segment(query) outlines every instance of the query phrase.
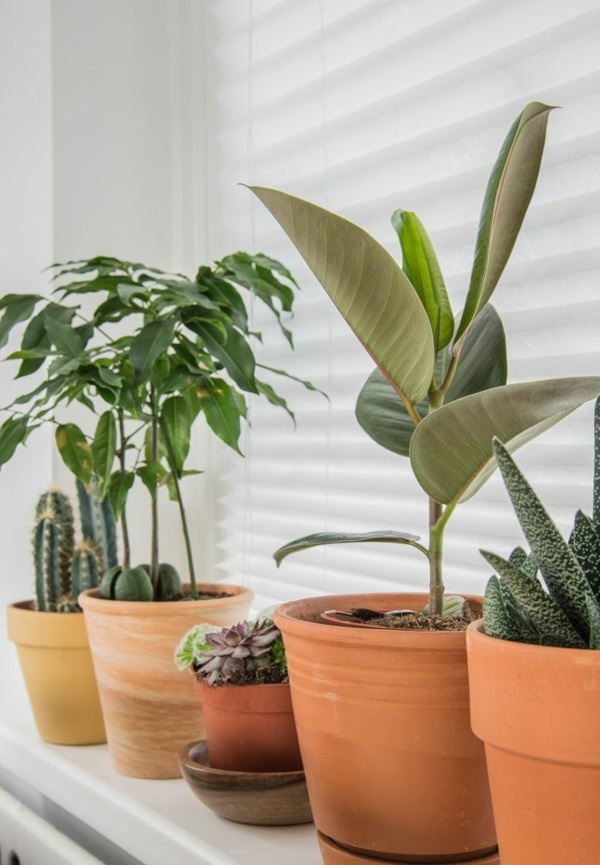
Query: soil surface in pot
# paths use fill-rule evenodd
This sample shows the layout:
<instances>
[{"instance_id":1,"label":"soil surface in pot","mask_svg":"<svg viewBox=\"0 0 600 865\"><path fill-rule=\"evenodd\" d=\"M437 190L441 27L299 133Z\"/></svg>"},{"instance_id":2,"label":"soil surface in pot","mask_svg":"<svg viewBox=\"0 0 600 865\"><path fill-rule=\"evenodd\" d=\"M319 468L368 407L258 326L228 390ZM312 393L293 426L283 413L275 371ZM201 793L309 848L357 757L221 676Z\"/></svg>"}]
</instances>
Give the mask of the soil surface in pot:
<instances>
[{"instance_id":1,"label":"soil surface in pot","mask_svg":"<svg viewBox=\"0 0 600 865\"><path fill-rule=\"evenodd\" d=\"M332 610L322 613L321 617L327 621L335 624L364 627L391 629L432 631L464 631L470 623L482 617L482 610L475 608L465 600L462 615L427 616L419 612L412 612L404 611L399 613L380 611L363 608L352 608L348 611L338 610Z\"/></svg>"}]
</instances>

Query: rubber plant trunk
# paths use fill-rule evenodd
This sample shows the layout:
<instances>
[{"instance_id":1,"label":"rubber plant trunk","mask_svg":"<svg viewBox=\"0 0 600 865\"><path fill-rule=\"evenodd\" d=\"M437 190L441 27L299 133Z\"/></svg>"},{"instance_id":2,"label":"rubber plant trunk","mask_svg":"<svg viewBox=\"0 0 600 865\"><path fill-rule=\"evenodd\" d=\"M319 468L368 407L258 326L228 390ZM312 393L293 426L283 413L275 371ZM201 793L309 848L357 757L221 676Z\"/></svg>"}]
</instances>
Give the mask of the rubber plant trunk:
<instances>
[{"instance_id":1,"label":"rubber plant trunk","mask_svg":"<svg viewBox=\"0 0 600 865\"><path fill-rule=\"evenodd\" d=\"M204 723L189 673L177 670L173 658L175 649L182 637L193 625L204 622L220 626L232 625L246 618L253 595L249 590L238 586L222 584L203 584L198 587L201 593L229 592L229 597L167 602L116 601L101 598L97 589L82 593L78 601L84 611L106 728L109 751L113 768L121 774L141 778L180 778L179 751L190 742L204 738Z\"/></svg>"},{"instance_id":2,"label":"rubber plant trunk","mask_svg":"<svg viewBox=\"0 0 600 865\"><path fill-rule=\"evenodd\" d=\"M418 632L338 626L319 622L321 611L365 607L377 609L423 608L428 597L418 594L363 594L319 597L284 604L275 612L275 621L283 634L289 668L293 705L311 805L326 865L396 861L417 862L499 863L483 746L470 729L465 632Z\"/></svg>"},{"instance_id":3,"label":"rubber plant trunk","mask_svg":"<svg viewBox=\"0 0 600 865\"><path fill-rule=\"evenodd\" d=\"M223 685L210 687L204 678L196 682L197 693L202 703L209 757L211 766L218 769L249 772L283 772L301 770L302 764L292 706L289 684Z\"/></svg>"},{"instance_id":4,"label":"rubber plant trunk","mask_svg":"<svg viewBox=\"0 0 600 865\"><path fill-rule=\"evenodd\" d=\"M79 612L59 613L34 610L34 601L24 601L12 604L7 609L8 636L16 645L20 664L39 736L46 742L63 745L86 745L106 742L106 736L98 692L83 615Z\"/></svg>"},{"instance_id":5,"label":"rubber plant trunk","mask_svg":"<svg viewBox=\"0 0 600 865\"><path fill-rule=\"evenodd\" d=\"M493 802L503 865L600 865L600 652L522 644L486 636L481 622L470 626L467 635L473 730L485 743Z\"/></svg>"}]
</instances>

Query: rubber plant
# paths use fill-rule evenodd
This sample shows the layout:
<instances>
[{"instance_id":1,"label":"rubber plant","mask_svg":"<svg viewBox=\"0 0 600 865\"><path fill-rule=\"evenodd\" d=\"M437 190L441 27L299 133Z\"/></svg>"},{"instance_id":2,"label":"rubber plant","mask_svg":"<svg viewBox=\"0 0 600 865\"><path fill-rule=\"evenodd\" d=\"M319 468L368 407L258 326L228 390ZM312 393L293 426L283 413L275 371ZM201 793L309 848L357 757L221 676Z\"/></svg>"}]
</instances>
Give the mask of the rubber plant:
<instances>
[{"instance_id":1,"label":"rubber plant","mask_svg":"<svg viewBox=\"0 0 600 865\"><path fill-rule=\"evenodd\" d=\"M174 567L159 562L157 490L165 485L179 507L193 599L198 596L189 532L181 486L184 476L198 472L187 467L192 427L200 414L214 433L238 453L241 424L247 413L246 394L260 395L293 415L284 399L258 372L287 376L286 372L257 363L252 344L260 342L260 333L252 332L242 290L263 303L273 314L285 338L293 348L292 336L284 321L292 310L296 283L289 271L279 262L264 255L239 252L198 270L193 278L106 256L52 265L51 276L54 286L49 298L34 294L8 294L0 299L0 347L5 345L14 326L25 324L19 349L9 354L7 360L18 361L17 380L36 375L36 386L16 397L3 411L5 418L0 429L0 465L5 464L37 428L49 422L56 426L56 442L63 461L86 489L97 477L99 499L107 498L122 529L123 563L108 571L101 583L101 596L129 600L174 600L183 596L182 583ZM132 567L126 504L136 479L144 484L151 497L150 564ZM96 417L94 430L86 431L60 413L72 403L83 405Z\"/></svg>"},{"instance_id":2,"label":"rubber plant","mask_svg":"<svg viewBox=\"0 0 600 865\"><path fill-rule=\"evenodd\" d=\"M457 504L472 497L495 469L492 439L496 435L513 451L599 393L600 377L582 377L507 384L506 340L501 319L490 302L518 236L537 182L551 106L536 102L528 104L512 124L492 170L483 201L469 286L461 316L456 323L436 253L421 221L414 213L398 209L391 218L402 249L402 266L368 233L343 217L287 193L262 187L251 189L276 218L377 366L359 393L355 412L360 425L378 444L409 459L415 476L429 498L429 538L427 547L412 533L394 531L372 532L362 534L318 533L289 542L274 554L278 565L286 555L322 544L376 541L411 545L428 558L430 578L429 602L424 612L433 616L444 612L444 586L442 564L444 529Z\"/></svg>"}]
</instances>

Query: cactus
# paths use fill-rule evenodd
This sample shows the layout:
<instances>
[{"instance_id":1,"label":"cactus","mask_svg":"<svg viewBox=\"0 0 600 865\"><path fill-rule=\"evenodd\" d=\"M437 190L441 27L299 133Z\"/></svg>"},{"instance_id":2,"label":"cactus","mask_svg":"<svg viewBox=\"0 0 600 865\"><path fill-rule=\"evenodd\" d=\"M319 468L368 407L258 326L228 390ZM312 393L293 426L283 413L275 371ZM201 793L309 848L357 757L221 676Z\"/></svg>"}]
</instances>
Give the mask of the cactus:
<instances>
[{"instance_id":1,"label":"cactus","mask_svg":"<svg viewBox=\"0 0 600 865\"><path fill-rule=\"evenodd\" d=\"M103 508L97 497L97 486L79 494L79 500L87 510L81 519L85 538L76 544L74 538L73 511L67 496L59 491L49 491L41 495L36 506L33 540L36 604L38 610L57 612L71 612L80 610L76 600L81 591L98 586L103 575L104 563L116 559L116 547L112 512L109 519L103 514ZM89 518L94 514L99 515L96 524L96 536L90 537Z\"/></svg>"},{"instance_id":2,"label":"cactus","mask_svg":"<svg viewBox=\"0 0 600 865\"><path fill-rule=\"evenodd\" d=\"M494 451L516 514L532 551L528 557L520 547L513 551L508 560L484 551L483 555L501 577L491 577L486 589L484 601L484 620L486 633L490 636L507 640L570 648L600 649L600 398L595 407L595 445L596 449L593 517L589 518L580 511L576 515L574 528L568 542L564 540L537 496L516 465L504 446L495 439ZM536 575L539 568L547 590Z\"/></svg>"},{"instance_id":3,"label":"cactus","mask_svg":"<svg viewBox=\"0 0 600 865\"><path fill-rule=\"evenodd\" d=\"M116 533L116 526L110 503L107 497L100 500L98 492L98 477L93 474L88 490L78 478L76 483L83 539L94 545L100 558L101 572L105 573L118 565Z\"/></svg>"}]
</instances>

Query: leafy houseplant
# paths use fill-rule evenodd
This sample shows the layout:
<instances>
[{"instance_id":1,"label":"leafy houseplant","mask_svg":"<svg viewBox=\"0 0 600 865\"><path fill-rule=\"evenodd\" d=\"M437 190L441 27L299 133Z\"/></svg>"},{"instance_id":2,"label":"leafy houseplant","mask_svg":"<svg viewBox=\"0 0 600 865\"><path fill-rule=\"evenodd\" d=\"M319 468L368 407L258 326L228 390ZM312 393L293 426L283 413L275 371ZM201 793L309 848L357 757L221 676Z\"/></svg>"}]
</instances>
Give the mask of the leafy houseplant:
<instances>
[{"instance_id":1,"label":"leafy houseplant","mask_svg":"<svg viewBox=\"0 0 600 865\"><path fill-rule=\"evenodd\" d=\"M413 213L397 210L392 220L402 246L402 266L362 228L337 215L286 193L261 187L252 189L281 225L377 366L358 395L356 413L360 424L377 443L410 460L413 473L428 497L429 537L425 546L416 535L402 532L320 533L288 543L275 553L276 560L318 544L375 541L413 546L428 559L429 595L377 593L308 598L282 605L274 616L285 640L296 719L313 813L326 865L342 862L346 850L359 857L366 851L378 862L392 858L436 862L480 859L495 863L496 837L483 747L470 730L465 632L435 630L437 616L445 612L442 564L444 530L455 508L477 491L495 468L492 440L496 434L512 451L600 392L600 376L507 384L506 343L502 321L490 302L518 236L538 178L550 107L537 102L527 105L510 128L491 173L483 201L472 270L462 314L455 319L435 251L422 223ZM332 626L323 621L322 612L333 609L426 610L422 630Z\"/></svg>"},{"instance_id":2,"label":"leafy houseplant","mask_svg":"<svg viewBox=\"0 0 600 865\"><path fill-rule=\"evenodd\" d=\"M193 279L105 256L53 266L51 274L56 286L50 300L37 295L6 295L0 299L0 345L5 343L13 326L26 321L20 347L8 357L20 362L16 378L28 377L43 369L46 378L4 408L8 416L0 428L0 465L6 462L38 426L49 422L56 425L56 441L65 464L86 487L96 473L101 498L107 495L123 531L123 567L111 570L102 583L102 596L120 599L161 600L178 598L184 593L175 569L159 563L157 490L166 485L179 507L186 549L192 599L198 595L188 527L180 482L191 470L186 467L192 426L201 413L214 433L238 452L241 421L247 414L245 393L260 395L289 412L285 401L257 371L287 375L257 363L251 343L261 335L250 331L249 318L240 287L261 301L272 311L290 346L293 339L283 320L293 306L295 282L286 267L263 255L231 254L211 267L201 266ZM152 504L150 565L131 567L126 504L131 487L138 478L148 488ZM93 433L86 433L76 424L59 418L59 409L75 402L83 405L98 417ZM81 302L89 296L97 301L93 311Z\"/></svg>"},{"instance_id":3,"label":"leafy houseplant","mask_svg":"<svg viewBox=\"0 0 600 865\"><path fill-rule=\"evenodd\" d=\"M116 562L116 541L115 524L108 502L98 500L96 480L92 479L89 490L77 483L83 539L75 543L73 508L67 496L58 490L47 491L38 498L33 534L33 558L35 577L35 600L11 604L7 611L9 636L15 643L39 734L46 741L61 744L92 744L106 741L101 708L83 616L77 600L81 592L97 586L105 569Z\"/></svg>"},{"instance_id":4,"label":"leafy houseplant","mask_svg":"<svg viewBox=\"0 0 600 865\"><path fill-rule=\"evenodd\" d=\"M246 620L218 631L207 625L197 626L185 635L176 653L176 662L180 668L193 670L196 677L197 692L202 703L210 762L214 768L245 772L262 771L289 771L301 769L302 765L291 703L286 657L281 633L267 613L252 622Z\"/></svg>"},{"instance_id":5,"label":"leafy houseplant","mask_svg":"<svg viewBox=\"0 0 600 865\"><path fill-rule=\"evenodd\" d=\"M600 793L600 749L596 732L600 710L600 479L600 400L595 410L595 459L592 518L578 510L571 535L566 542L505 447L496 439L494 449L510 499L532 552L528 554L518 546L507 559L484 551L485 558L500 575L491 577L485 592L483 622L468 629L467 636L473 730L485 742L502 862L511 865L527 860L553 865L567 861L593 862L600 845L600 829L593 817ZM539 570L547 589L538 578Z\"/></svg>"},{"instance_id":6,"label":"leafy houseplant","mask_svg":"<svg viewBox=\"0 0 600 865\"><path fill-rule=\"evenodd\" d=\"M320 544L377 541L410 545L427 557L430 576L428 614L435 617L443 612L444 587L442 565L444 529L456 506L473 495L493 471L492 439L495 434L514 450L599 393L600 377L507 384L506 340L502 323L490 300L513 249L535 187L543 150L550 106L535 102L527 105L511 126L492 171L484 197L469 287L458 325L455 320L435 251L422 223L414 213L397 210L391 218L402 248L402 269L378 242L356 225L335 214L283 192L260 187L252 189L279 222L377 365L358 396L356 412L360 425L379 444L404 457L409 456L414 475L429 497L429 546L421 545L415 534L388 531L362 534L322 533L294 540L274 553L278 563L289 554Z\"/></svg>"}]
</instances>

